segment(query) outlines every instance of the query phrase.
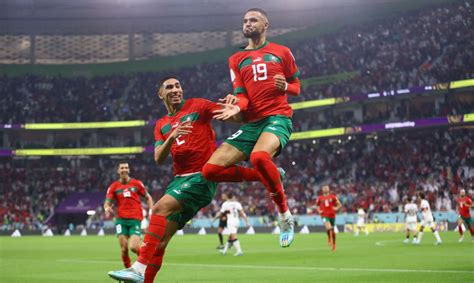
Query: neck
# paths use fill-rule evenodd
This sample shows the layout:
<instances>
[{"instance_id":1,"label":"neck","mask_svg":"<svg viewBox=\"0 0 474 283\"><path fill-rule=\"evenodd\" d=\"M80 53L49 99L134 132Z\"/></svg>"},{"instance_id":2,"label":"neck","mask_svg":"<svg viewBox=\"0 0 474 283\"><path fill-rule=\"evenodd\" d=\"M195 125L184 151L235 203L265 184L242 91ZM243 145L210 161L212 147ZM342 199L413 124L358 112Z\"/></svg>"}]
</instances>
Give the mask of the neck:
<instances>
[{"instance_id":1,"label":"neck","mask_svg":"<svg viewBox=\"0 0 474 283\"><path fill-rule=\"evenodd\" d=\"M263 34L255 38L249 38L248 40L248 44L246 48L247 49L255 49L260 47L265 43L266 39L265 35Z\"/></svg>"},{"instance_id":2,"label":"neck","mask_svg":"<svg viewBox=\"0 0 474 283\"><path fill-rule=\"evenodd\" d=\"M174 115L177 111L178 108L180 104L175 104L177 105L165 103L165 106L167 110L169 115Z\"/></svg>"},{"instance_id":3,"label":"neck","mask_svg":"<svg viewBox=\"0 0 474 283\"><path fill-rule=\"evenodd\" d=\"M123 183L128 183L128 182L130 179L130 177L128 176L124 178L120 178L120 182Z\"/></svg>"}]
</instances>

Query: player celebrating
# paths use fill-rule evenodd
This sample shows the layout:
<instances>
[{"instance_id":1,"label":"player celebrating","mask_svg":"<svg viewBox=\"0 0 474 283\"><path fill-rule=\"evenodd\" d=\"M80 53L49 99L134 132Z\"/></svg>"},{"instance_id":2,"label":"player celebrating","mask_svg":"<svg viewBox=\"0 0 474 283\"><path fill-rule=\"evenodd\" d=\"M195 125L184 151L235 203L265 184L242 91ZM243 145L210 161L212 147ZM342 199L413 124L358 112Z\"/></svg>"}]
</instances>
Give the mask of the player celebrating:
<instances>
[{"instance_id":1,"label":"player celebrating","mask_svg":"<svg viewBox=\"0 0 474 283\"><path fill-rule=\"evenodd\" d=\"M461 188L459 198L456 200L457 204L457 209L459 213L459 217L457 221L458 223L458 230L460 234L460 237L459 242L463 242L464 238L462 227L462 226L463 221L466 227L470 232L472 241L474 241L474 227L471 226L471 221L470 208L473 207L472 201L468 195L467 197L465 190Z\"/></svg>"},{"instance_id":2,"label":"player celebrating","mask_svg":"<svg viewBox=\"0 0 474 283\"><path fill-rule=\"evenodd\" d=\"M336 237L334 229L335 225L336 212L339 210L342 205L338 199L334 194L330 193L330 189L328 185L324 185L322 188L322 195L318 197L316 202L317 210L321 217L325 226L328 238L328 243L331 247L334 252L336 249Z\"/></svg>"},{"instance_id":3,"label":"player celebrating","mask_svg":"<svg viewBox=\"0 0 474 283\"><path fill-rule=\"evenodd\" d=\"M363 208L359 208L358 211L357 229L355 233L356 238L359 234L361 229L365 229L364 230L367 237L369 234L369 232L365 224L367 215L366 214Z\"/></svg>"},{"instance_id":4,"label":"player celebrating","mask_svg":"<svg viewBox=\"0 0 474 283\"><path fill-rule=\"evenodd\" d=\"M129 246L131 251L138 254L141 240L141 221L143 220L142 205L140 200L140 196L146 199L148 208L153 207L153 201L142 182L129 176L130 170L129 165L127 161L119 161L117 172L119 176L119 180L111 184L108 188L104 205L104 209L106 217L115 214L111 203L116 202L117 211L115 219L115 228L121 250L121 256L123 263L126 268L130 267Z\"/></svg>"},{"instance_id":5,"label":"player celebrating","mask_svg":"<svg viewBox=\"0 0 474 283\"><path fill-rule=\"evenodd\" d=\"M227 215L227 228L229 232L229 235L227 243L221 253L226 256L227 250L233 246L236 248L236 252L233 256L239 256L243 255L239 240L237 238L237 231L240 224L239 216L243 218L247 226L249 226L249 222L240 202L237 201L232 193L227 193L226 201L222 205L219 215Z\"/></svg>"},{"instance_id":6,"label":"player celebrating","mask_svg":"<svg viewBox=\"0 0 474 283\"><path fill-rule=\"evenodd\" d=\"M229 58L230 75L235 96L229 95L225 99L227 107L216 112L215 119L227 119L242 111L246 123L220 146L203 168L203 173L206 178L213 181L223 182L248 180L243 172L237 170L232 166L244 160L248 160L258 172L264 185L272 198L278 209L280 221L280 235L279 240L282 247L290 246L294 237L294 221L287 204L286 198L278 169L272 160L288 142L292 131L292 110L287 101L287 94L298 96L300 92L299 73L294 58L288 47L266 41L266 34L269 24L266 12L258 8L252 8L245 13L243 21L243 34L249 40L247 45Z\"/></svg>"},{"instance_id":7,"label":"player celebrating","mask_svg":"<svg viewBox=\"0 0 474 283\"><path fill-rule=\"evenodd\" d=\"M436 228L435 225L433 215L432 215L429 202L425 199L425 197L424 193L420 193L419 196L421 201L420 204L420 208L422 212L422 218L421 225L418 237L416 244L420 244L422 239L423 233L425 227L430 227L435 236L436 240L435 245L440 245L442 242L439 233Z\"/></svg>"},{"instance_id":8,"label":"player celebrating","mask_svg":"<svg viewBox=\"0 0 474 283\"><path fill-rule=\"evenodd\" d=\"M410 231L413 235L413 239L412 243L417 245L417 234L416 230L417 222L417 214L416 214L418 210L417 206L414 202L409 200L407 197L406 202L406 203L404 207L404 211L406 216L405 221L406 219L406 239L402 242L405 243L409 243L410 239Z\"/></svg>"},{"instance_id":9,"label":"player celebrating","mask_svg":"<svg viewBox=\"0 0 474 283\"><path fill-rule=\"evenodd\" d=\"M159 86L158 95L163 102L168 112L166 116L157 121L155 127L155 146L154 159L159 164L163 164L171 152L173 160L173 169L175 177L168 186L165 194L153 207L148 230L145 234L144 242L141 247L138 259L130 268L118 271L112 271L108 273L110 277L120 281L145 282L152 282L157 273L160 269L167 244L176 231L183 228L186 223L202 208L208 205L214 197L217 184L203 178L201 171L202 167L211 155L215 148L215 135L211 125L213 111L220 108L217 104L207 100L197 98L184 100L181 84L175 77L164 78Z\"/></svg>"}]
</instances>

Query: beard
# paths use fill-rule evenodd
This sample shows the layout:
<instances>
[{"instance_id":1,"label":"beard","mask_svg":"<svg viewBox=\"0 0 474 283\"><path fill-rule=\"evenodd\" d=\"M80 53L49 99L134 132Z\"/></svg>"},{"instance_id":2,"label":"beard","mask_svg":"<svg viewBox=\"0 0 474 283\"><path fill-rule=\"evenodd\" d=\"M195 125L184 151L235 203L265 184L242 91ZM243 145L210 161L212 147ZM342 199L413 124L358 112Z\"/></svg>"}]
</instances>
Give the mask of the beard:
<instances>
[{"instance_id":1,"label":"beard","mask_svg":"<svg viewBox=\"0 0 474 283\"><path fill-rule=\"evenodd\" d=\"M261 31L257 30L255 30L247 32L244 29L243 34L245 38L255 38L260 36L261 35Z\"/></svg>"}]
</instances>

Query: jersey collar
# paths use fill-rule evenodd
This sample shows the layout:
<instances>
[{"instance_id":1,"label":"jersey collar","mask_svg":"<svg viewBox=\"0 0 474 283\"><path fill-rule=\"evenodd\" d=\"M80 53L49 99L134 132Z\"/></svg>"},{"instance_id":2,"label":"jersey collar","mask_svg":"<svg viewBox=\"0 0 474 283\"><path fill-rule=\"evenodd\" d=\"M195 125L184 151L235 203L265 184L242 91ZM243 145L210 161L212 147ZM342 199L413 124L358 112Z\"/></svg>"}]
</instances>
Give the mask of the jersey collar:
<instances>
[{"instance_id":1,"label":"jersey collar","mask_svg":"<svg viewBox=\"0 0 474 283\"><path fill-rule=\"evenodd\" d=\"M169 114L167 115L171 117L177 114L182 108L185 102L185 100L184 98L176 110L176 112L172 114L171 113L167 113Z\"/></svg>"},{"instance_id":2,"label":"jersey collar","mask_svg":"<svg viewBox=\"0 0 474 283\"><path fill-rule=\"evenodd\" d=\"M245 49L246 46L240 47L241 50L239 51L244 52L249 51L253 51L261 49L266 46L267 46L269 42L267 39L261 46L253 49Z\"/></svg>"}]
</instances>

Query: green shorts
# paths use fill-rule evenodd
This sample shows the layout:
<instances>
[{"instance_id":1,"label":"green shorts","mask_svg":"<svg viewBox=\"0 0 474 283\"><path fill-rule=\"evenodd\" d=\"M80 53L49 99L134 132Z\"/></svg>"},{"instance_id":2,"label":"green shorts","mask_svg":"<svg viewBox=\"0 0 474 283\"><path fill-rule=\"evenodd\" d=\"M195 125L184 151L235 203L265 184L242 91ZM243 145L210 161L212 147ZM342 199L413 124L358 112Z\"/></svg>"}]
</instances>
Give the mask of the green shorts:
<instances>
[{"instance_id":1,"label":"green shorts","mask_svg":"<svg viewBox=\"0 0 474 283\"><path fill-rule=\"evenodd\" d=\"M325 222L329 222L333 228L335 225L335 218L323 217L322 216L323 223Z\"/></svg>"},{"instance_id":2,"label":"green shorts","mask_svg":"<svg viewBox=\"0 0 474 283\"><path fill-rule=\"evenodd\" d=\"M140 237L142 235L140 227L141 227L141 221L137 219L117 218L115 220L115 226L116 234L117 236L122 235L129 237L133 235L136 235Z\"/></svg>"},{"instance_id":3,"label":"green shorts","mask_svg":"<svg viewBox=\"0 0 474 283\"><path fill-rule=\"evenodd\" d=\"M280 147L276 155L280 153L281 149L288 143L293 129L291 119L288 117L280 115L273 116L270 116L258 121L242 125L238 131L224 141L233 146L246 155L248 159L258 139L263 132L269 132L274 134L280 139Z\"/></svg>"},{"instance_id":4,"label":"green shorts","mask_svg":"<svg viewBox=\"0 0 474 283\"><path fill-rule=\"evenodd\" d=\"M200 209L205 207L210 204L216 193L217 183L206 180L200 172L189 176L176 176L167 188L166 193L179 201L183 209L181 212L173 214L167 217L167 220L177 222L179 229L182 229L188 221L192 219Z\"/></svg>"},{"instance_id":5,"label":"green shorts","mask_svg":"<svg viewBox=\"0 0 474 283\"><path fill-rule=\"evenodd\" d=\"M471 217L467 218L468 217L459 216L466 224L470 225L472 220Z\"/></svg>"}]
</instances>

